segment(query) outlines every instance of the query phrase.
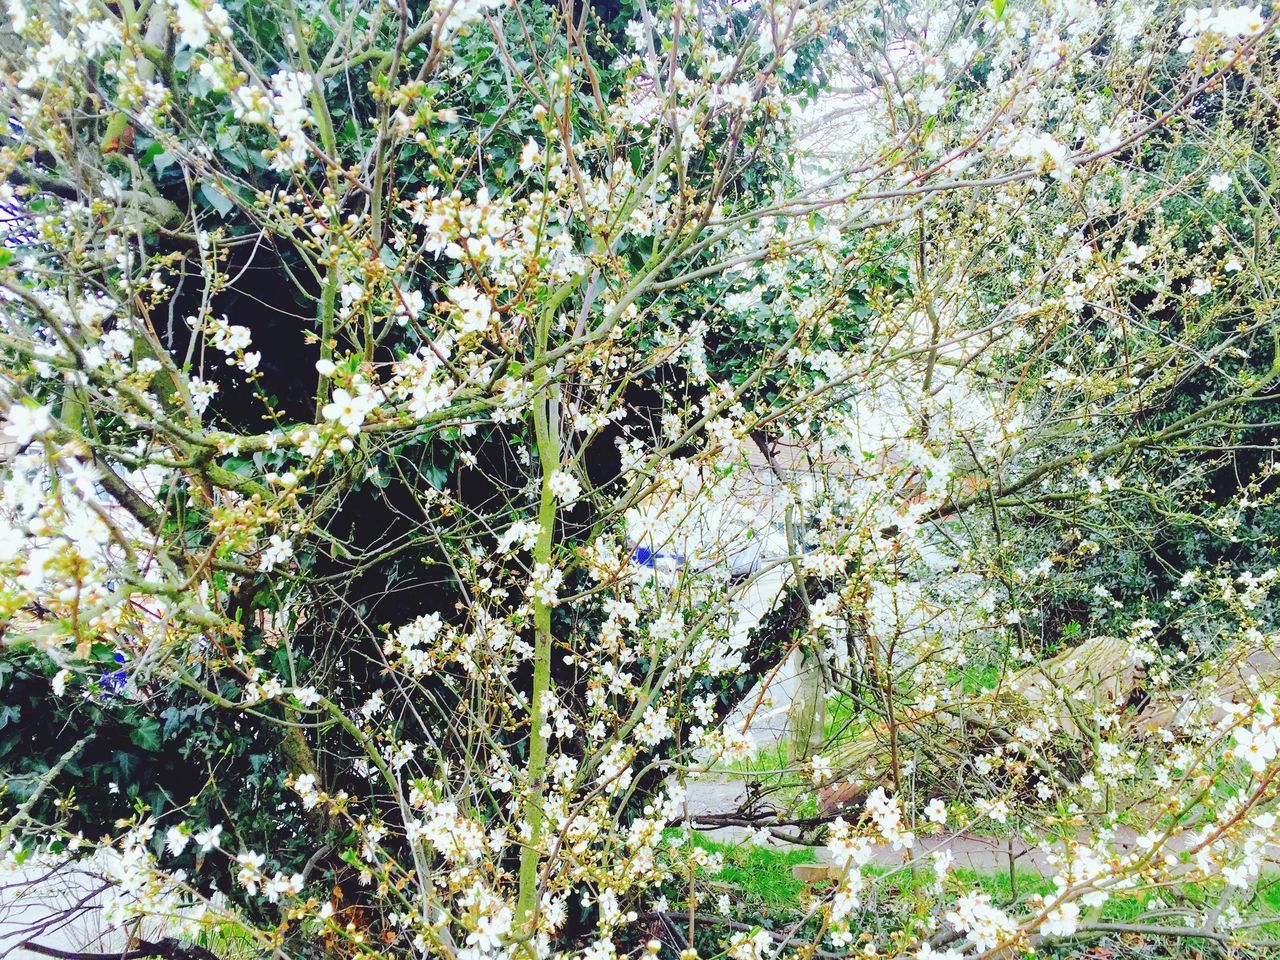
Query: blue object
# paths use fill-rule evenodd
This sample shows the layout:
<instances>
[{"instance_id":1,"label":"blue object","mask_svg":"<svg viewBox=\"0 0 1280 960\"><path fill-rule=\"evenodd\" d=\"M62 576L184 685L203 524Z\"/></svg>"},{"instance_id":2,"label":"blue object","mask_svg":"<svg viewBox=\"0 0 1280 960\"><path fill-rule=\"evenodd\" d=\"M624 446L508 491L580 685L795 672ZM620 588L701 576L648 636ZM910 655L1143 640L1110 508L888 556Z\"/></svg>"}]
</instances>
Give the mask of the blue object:
<instances>
[{"instance_id":1,"label":"blue object","mask_svg":"<svg viewBox=\"0 0 1280 960\"><path fill-rule=\"evenodd\" d=\"M633 542L632 560L639 565L647 567L656 571L658 560L670 560L677 566L683 565L685 559L683 555L659 550L655 551L648 547Z\"/></svg>"},{"instance_id":2,"label":"blue object","mask_svg":"<svg viewBox=\"0 0 1280 960\"><path fill-rule=\"evenodd\" d=\"M127 671L123 669L103 672L98 685L104 692L103 699L113 696L123 695L128 679ZM117 651L113 654L113 659L116 664L123 665L128 660L123 652Z\"/></svg>"}]
</instances>

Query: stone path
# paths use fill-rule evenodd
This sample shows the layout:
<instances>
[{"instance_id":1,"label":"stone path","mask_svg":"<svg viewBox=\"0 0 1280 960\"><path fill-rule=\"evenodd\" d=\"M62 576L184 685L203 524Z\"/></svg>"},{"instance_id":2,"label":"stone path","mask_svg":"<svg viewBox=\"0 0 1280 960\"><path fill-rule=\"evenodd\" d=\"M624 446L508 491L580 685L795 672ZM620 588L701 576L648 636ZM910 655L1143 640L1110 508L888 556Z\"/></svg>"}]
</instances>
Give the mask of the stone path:
<instances>
[{"instance_id":1,"label":"stone path","mask_svg":"<svg viewBox=\"0 0 1280 960\"><path fill-rule=\"evenodd\" d=\"M962 831L952 831L919 838L911 851L895 850L887 843L872 847L872 864L884 867L898 866L913 860L927 859L935 852L950 853L954 866L986 872L1008 869L1011 856L1018 871L1031 871L1049 874L1054 873L1043 851L1016 838L1007 841ZM746 801L743 779L716 778L696 781L688 785L687 812L700 834L714 840L730 843L755 843L756 830L742 826L698 826L698 818L732 814ZM807 848L813 850L819 864L834 862L824 846L810 846L772 837L764 842L770 848L781 850ZM1123 844L1132 838L1119 836Z\"/></svg>"}]
</instances>

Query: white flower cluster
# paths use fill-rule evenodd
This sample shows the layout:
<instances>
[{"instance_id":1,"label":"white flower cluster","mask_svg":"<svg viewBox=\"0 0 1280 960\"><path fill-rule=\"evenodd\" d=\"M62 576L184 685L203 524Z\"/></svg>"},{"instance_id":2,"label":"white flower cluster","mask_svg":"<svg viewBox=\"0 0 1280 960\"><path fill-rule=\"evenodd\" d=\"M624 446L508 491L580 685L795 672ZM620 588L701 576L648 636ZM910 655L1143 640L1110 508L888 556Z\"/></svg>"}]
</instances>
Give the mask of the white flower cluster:
<instances>
[{"instance_id":1,"label":"white flower cluster","mask_svg":"<svg viewBox=\"0 0 1280 960\"><path fill-rule=\"evenodd\" d=\"M105 876L111 884L103 905L103 921L109 929L121 927L127 922L153 915L175 915L186 905L183 894L185 875L181 871L171 874L161 870L151 849L156 827L155 822L148 818L130 826L115 844L104 849L100 858Z\"/></svg>"},{"instance_id":2,"label":"white flower cluster","mask_svg":"<svg viewBox=\"0 0 1280 960\"><path fill-rule=\"evenodd\" d=\"M1272 693L1265 693L1261 699L1261 710L1248 725L1237 726L1233 734L1235 756L1243 760L1255 773L1263 773L1276 758L1280 747L1280 723L1277 723L1276 711L1277 699Z\"/></svg>"},{"instance_id":3,"label":"white flower cluster","mask_svg":"<svg viewBox=\"0 0 1280 960\"><path fill-rule=\"evenodd\" d=\"M554 606L559 602L557 592L563 580L563 571L544 562L539 562L535 566L527 591L529 598L547 606Z\"/></svg>"},{"instance_id":4,"label":"white flower cluster","mask_svg":"<svg viewBox=\"0 0 1280 960\"><path fill-rule=\"evenodd\" d=\"M41 406L33 406L21 403L14 403L9 407L5 417L4 436L19 448L24 447L34 439L41 437L52 427L53 421L47 409Z\"/></svg>"},{"instance_id":5,"label":"white flower cluster","mask_svg":"<svg viewBox=\"0 0 1280 960\"><path fill-rule=\"evenodd\" d=\"M581 484L573 474L565 470L556 470L547 478L547 484L553 494L562 505L569 505L575 502L580 497L582 490Z\"/></svg>"},{"instance_id":6,"label":"white flower cluster","mask_svg":"<svg viewBox=\"0 0 1280 960\"><path fill-rule=\"evenodd\" d=\"M187 322L190 327L200 330L213 347L229 357L228 363L250 373L256 370L261 360L261 354L257 351L246 352L251 342L250 330L246 326L230 324L224 315L220 318L211 317L202 324L197 317L188 317ZM125 352L121 343L116 351L122 354ZM112 331L119 334L124 331Z\"/></svg>"},{"instance_id":7,"label":"white flower cluster","mask_svg":"<svg viewBox=\"0 0 1280 960\"><path fill-rule=\"evenodd\" d=\"M500 9L508 0L450 0L450 2L433 4L433 8L437 10L443 30L447 33L458 31L481 19L490 11Z\"/></svg>"},{"instance_id":8,"label":"white flower cluster","mask_svg":"<svg viewBox=\"0 0 1280 960\"><path fill-rule=\"evenodd\" d=\"M497 548L500 553L507 553L516 549L528 551L533 549L538 538L541 528L537 521L515 521L498 537Z\"/></svg>"},{"instance_id":9,"label":"white flower cluster","mask_svg":"<svg viewBox=\"0 0 1280 960\"><path fill-rule=\"evenodd\" d=\"M243 701L247 706L268 700L272 700L282 695L284 691L284 685L280 677L273 675L267 676L263 669L254 667L250 674L249 680L245 685Z\"/></svg>"},{"instance_id":10,"label":"white flower cluster","mask_svg":"<svg viewBox=\"0 0 1280 960\"><path fill-rule=\"evenodd\" d=\"M458 324L458 333L462 336L475 333L484 333L497 316L492 302L488 295L480 291L472 284L468 282L448 289L449 300L455 305Z\"/></svg>"},{"instance_id":11,"label":"white flower cluster","mask_svg":"<svg viewBox=\"0 0 1280 960\"><path fill-rule=\"evenodd\" d=\"M771 955L773 941L768 932L762 929L757 929L751 933L741 932L733 934L729 942L727 953L732 960L762 960Z\"/></svg>"},{"instance_id":12,"label":"white flower cluster","mask_svg":"<svg viewBox=\"0 0 1280 960\"><path fill-rule=\"evenodd\" d=\"M456 260L465 258L484 261L502 258L507 252L507 240L513 225L507 218L508 204L504 198L493 198L486 187L479 188L473 201L468 201L457 191L443 197L437 196L434 186L421 189L410 205L412 222L424 228L423 246L426 252Z\"/></svg>"},{"instance_id":13,"label":"white flower cluster","mask_svg":"<svg viewBox=\"0 0 1280 960\"><path fill-rule=\"evenodd\" d=\"M995 948L1009 939L1017 931L1017 925L1009 915L992 904L990 895L969 892L957 900L953 910L947 913L945 919L957 930L970 938L977 952L981 953Z\"/></svg>"},{"instance_id":14,"label":"white flower cluster","mask_svg":"<svg viewBox=\"0 0 1280 960\"><path fill-rule=\"evenodd\" d=\"M1013 139L1009 147L1011 156L1028 161L1036 171L1048 174L1055 179L1064 180L1070 177L1073 166L1069 148L1052 135L1044 131L1024 130Z\"/></svg>"},{"instance_id":15,"label":"white flower cluster","mask_svg":"<svg viewBox=\"0 0 1280 960\"><path fill-rule=\"evenodd\" d=\"M266 859L264 854L252 851L244 851L236 856L235 860L239 867L237 874L237 882L251 895L262 894L270 904L278 902L282 896L299 894L303 887L303 877L299 874L287 875L277 871L270 875L262 870Z\"/></svg>"},{"instance_id":16,"label":"white flower cluster","mask_svg":"<svg viewBox=\"0 0 1280 960\"><path fill-rule=\"evenodd\" d=\"M230 21L226 10L215 0L170 0L178 33L178 38L182 43L195 50L205 47L215 35L225 38L231 37Z\"/></svg>"},{"instance_id":17,"label":"white flower cluster","mask_svg":"<svg viewBox=\"0 0 1280 960\"><path fill-rule=\"evenodd\" d=\"M441 375L452 354L453 340L452 335L446 335L414 354L396 361L393 367L391 380L387 385L387 392L394 399L402 402L409 415L416 419L424 419L448 406L457 389L457 383L448 375Z\"/></svg>"},{"instance_id":18,"label":"white flower cluster","mask_svg":"<svg viewBox=\"0 0 1280 960\"><path fill-rule=\"evenodd\" d=\"M882 787L877 787L868 795L865 805L865 812L875 825L881 836L892 845L894 850L911 849L916 841L914 833L906 829L900 802L897 797L890 797Z\"/></svg>"},{"instance_id":19,"label":"white flower cluster","mask_svg":"<svg viewBox=\"0 0 1280 960\"><path fill-rule=\"evenodd\" d=\"M1197 49L1201 38L1206 36L1217 40L1254 36L1262 32L1267 21L1258 5L1227 7L1190 7L1185 11L1178 33L1184 38L1179 48L1180 52L1189 52Z\"/></svg>"},{"instance_id":20,"label":"white flower cluster","mask_svg":"<svg viewBox=\"0 0 1280 960\"><path fill-rule=\"evenodd\" d=\"M321 410L322 418L345 428L350 437L358 434L367 417L379 405L379 397L375 394L373 386L363 379L357 379L350 390L344 387L335 388L329 401Z\"/></svg>"},{"instance_id":21,"label":"white flower cluster","mask_svg":"<svg viewBox=\"0 0 1280 960\"><path fill-rule=\"evenodd\" d=\"M266 546L262 551L259 558L259 569L265 572L269 572L292 557L294 552L292 543L278 534L271 534Z\"/></svg>"},{"instance_id":22,"label":"white flower cluster","mask_svg":"<svg viewBox=\"0 0 1280 960\"><path fill-rule=\"evenodd\" d=\"M490 840L482 823L459 812L456 804L451 801L437 802L428 800L424 805L422 817L418 820L410 823L407 830L410 841L423 840L449 863L458 864L474 862L485 856L489 848Z\"/></svg>"},{"instance_id":23,"label":"white flower cluster","mask_svg":"<svg viewBox=\"0 0 1280 960\"><path fill-rule=\"evenodd\" d=\"M834 863L841 868L862 867L870 863L872 858L872 843L870 839L856 834L854 826L845 821L843 817L837 817L828 827L827 849Z\"/></svg>"},{"instance_id":24,"label":"white flower cluster","mask_svg":"<svg viewBox=\"0 0 1280 960\"><path fill-rule=\"evenodd\" d=\"M307 100L314 81L310 75L292 70L282 70L271 76L269 89L247 83L232 91L233 112L236 118L247 124L263 124L269 126L281 142L279 148L270 152L272 168L279 171L300 170L312 150L304 128L314 123Z\"/></svg>"},{"instance_id":25,"label":"white flower cluster","mask_svg":"<svg viewBox=\"0 0 1280 960\"><path fill-rule=\"evenodd\" d=\"M1040 927L1040 932L1046 936L1066 937L1075 934L1079 926L1080 916L1080 907L1078 903L1066 901L1057 903L1047 913Z\"/></svg>"},{"instance_id":26,"label":"white flower cluster","mask_svg":"<svg viewBox=\"0 0 1280 960\"><path fill-rule=\"evenodd\" d=\"M467 930L464 945L456 951L459 960L489 960L493 958L512 956L515 952L508 939L514 925L514 912L506 902L486 887L478 883L471 885L458 902L464 909L463 922Z\"/></svg>"}]
</instances>

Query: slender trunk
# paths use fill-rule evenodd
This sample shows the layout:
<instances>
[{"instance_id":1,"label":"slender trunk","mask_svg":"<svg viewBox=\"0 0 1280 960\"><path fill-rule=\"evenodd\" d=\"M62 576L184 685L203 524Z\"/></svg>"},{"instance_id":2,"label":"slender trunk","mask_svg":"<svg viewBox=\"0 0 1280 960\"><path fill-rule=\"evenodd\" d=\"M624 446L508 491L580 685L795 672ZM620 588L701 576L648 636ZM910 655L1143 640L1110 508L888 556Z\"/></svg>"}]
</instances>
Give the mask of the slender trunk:
<instances>
[{"instance_id":1,"label":"slender trunk","mask_svg":"<svg viewBox=\"0 0 1280 960\"><path fill-rule=\"evenodd\" d=\"M525 819L529 826L529 837L521 852L516 918L518 926L523 927L531 923L536 911L539 868L544 820L543 807L545 787L544 780L547 749L547 733L542 711L542 703L549 688L552 652L551 607L541 599L534 598L534 668L530 707L530 722ZM556 500L551 485L551 476L560 466L560 441L556 390L552 388L545 397L538 395L534 405L535 438L542 474L542 485L539 515L539 532L533 553L534 566L551 565L556 509ZM541 394L547 380L546 367L541 367L535 377L536 394Z\"/></svg>"}]
</instances>

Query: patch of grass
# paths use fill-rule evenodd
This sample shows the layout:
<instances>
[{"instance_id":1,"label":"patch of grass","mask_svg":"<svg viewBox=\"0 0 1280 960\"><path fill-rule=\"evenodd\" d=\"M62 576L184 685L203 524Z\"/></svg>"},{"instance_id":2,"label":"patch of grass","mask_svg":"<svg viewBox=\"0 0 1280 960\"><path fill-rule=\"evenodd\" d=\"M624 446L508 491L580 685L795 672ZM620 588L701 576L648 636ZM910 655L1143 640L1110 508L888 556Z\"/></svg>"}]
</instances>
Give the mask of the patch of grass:
<instances>
[{"instance_id":1,"label":"patch of grass","mask_svg":"<svg viewBox=\"0 0 1280 960\"><path fill-rule=\"evenodd\" d=\"M1007 870L978 871L968 868L955 868L951 871L954 878L964 886L977 886L997 904L1007 904L1026 897L1051 893L1054 888L1053 880L1036 872L1022 870L1016 871L1012 880Z\"/></svg>"},{"instance_id":2,"label":"patch of grass","mask_svg":"<svg viewBox=\"0 0 1280 960\"><path fill-rule=\"evenodd\" d=\"M698 847L723 856L724 868L710 879L711 890L728 894L735 907L748 913L774 913L791 911L798 907L806 885L792 875L792 867L798 864L813 863L816 858L813 850L801 848L778 850L754 844L719 841L694 833L692 842Z\"/></svg>"},{"instance_id":3,"label":"patch of grass","mask_svg":"<svg viewBox=\"0 0 1280 960\"><path fill-rule=\"evenodd\" d=\"M775 851L756 846L735 847L735 852L727 854L724 868L716 879L720 882L729 884L741 891L744 900L757 903L769 910L790 909L797 907L805 887L803 883L795 878L791 870L794 865L814 862L812 851L803 850Z\"/></svg>"},{"instance_id":4,"label":"patch of grass","mask_svg":"<svg viewBox=\"0 0 1280 960\"><path fill-rule=\"evenodd\" d=\"M824 750L833 747L856 739L864 728L852 699L843 693L828 698L823 733ZM789 755L789 740L786 736L763 747L750 760L738 761L722 767L726 772L772 774L781 776L795 766Z\"/></svg>"},{"instance_id":5,"label":"patch of grass","mask_svg":"<svg viewBox=\"0 0 1280 960\"><path fill-rule=\"evenodd\" d=\"M203 924L192 940L195 944L208 950L221 960L265 960L269 953L239 924L230 922Z\"/></svg>"},{"instance_id":6,"label":"patch of grass","mask_svg":"<svg viewBox=\"0 0 1280 960\"><path fill-rule=\"evenodd\" d=\"M985 663L971 663L960 669L950 671L947 676L947 682L953 686L958 686L965 694L975 694L998 687L1007 669L1005 665L986 661Z\"/></svg>"},{"instance_id":7,"label":"patch of grass","mask_svg":"<svg viewBox=\"0 0 1280 960\"><path fill-rule=\"evenodd\" d=\"M1256 898L1251 911L1260 917L1267 916L1280 918L1280 873L1268 871L1260 878L1256 890ZM1259 928L1259 936L1274 940L1280 939L1280 920L1265 924Z\"/></svg>"},{"instance_id":8,"label":"patch of grass","mask_svg":"<svg viewBox=\"0 0 1280 960\"><path fill-rule=\"evenodd\" d=\"M743 922L761 922L766 926L792 921L808 900L807 893L822 894L832 883L825 880L812 887L793 877L793 865L817 862L814 849L774 849L753 844L718 841L694 833L693 844L723 857L724 866L715 876L699 878L702 895L712 899L727 894L732 905L732 916ZM1202 913L1220 900L1221 887L1184 884L1158 890L1115 891L1091 919L1114 923L1177 923L1177 916L1167 913L1171 906L1183 907L1192 915ZM1019 917L1039 908L1039 897L1053 895L1055 888L1052 879L1033 871L1017 870L1012 881L1007 870L980 870L958 867L951 871L947 886L967 892L976 889L990 896L995 905ZM873 895L870 899L886 901L910 900L916 891L929 902L933 900L934 873L927 866L915 871L876 866L865 869ZM1239 904L1246 919L1262 921L1280 917L1280 872L1267 872L1259 880L1252 897ZM1152 960L1179 960L1192 954L1178 952L1192 942L1148 938L1142 948ZM1076 952L1080 943L1067 940L1046 945L1046 957L1074 957L1093 956ZM1280 939L1280 919L1251 928L1252 935L1264 939ZM683 900L687 888L674 876L665 889L675 903ZM668 837L684 836L682 831L670 830ZM1154 911L1162 916L1147 916Z\"/></svg>"},{"instance_id":9,"label":"patch of grass","mask_svg":"<svg viewBox=\"0 0 1280 960\"><path fill-rule=\"evenodd\" d=\"M787 775L792 764L788 756L789 751L786 742L778 741L757 750L754 756L749 759L735 761L720 768L725 771L739 773L749 773L782 777Z\"/></svg>"}]
</instances>

